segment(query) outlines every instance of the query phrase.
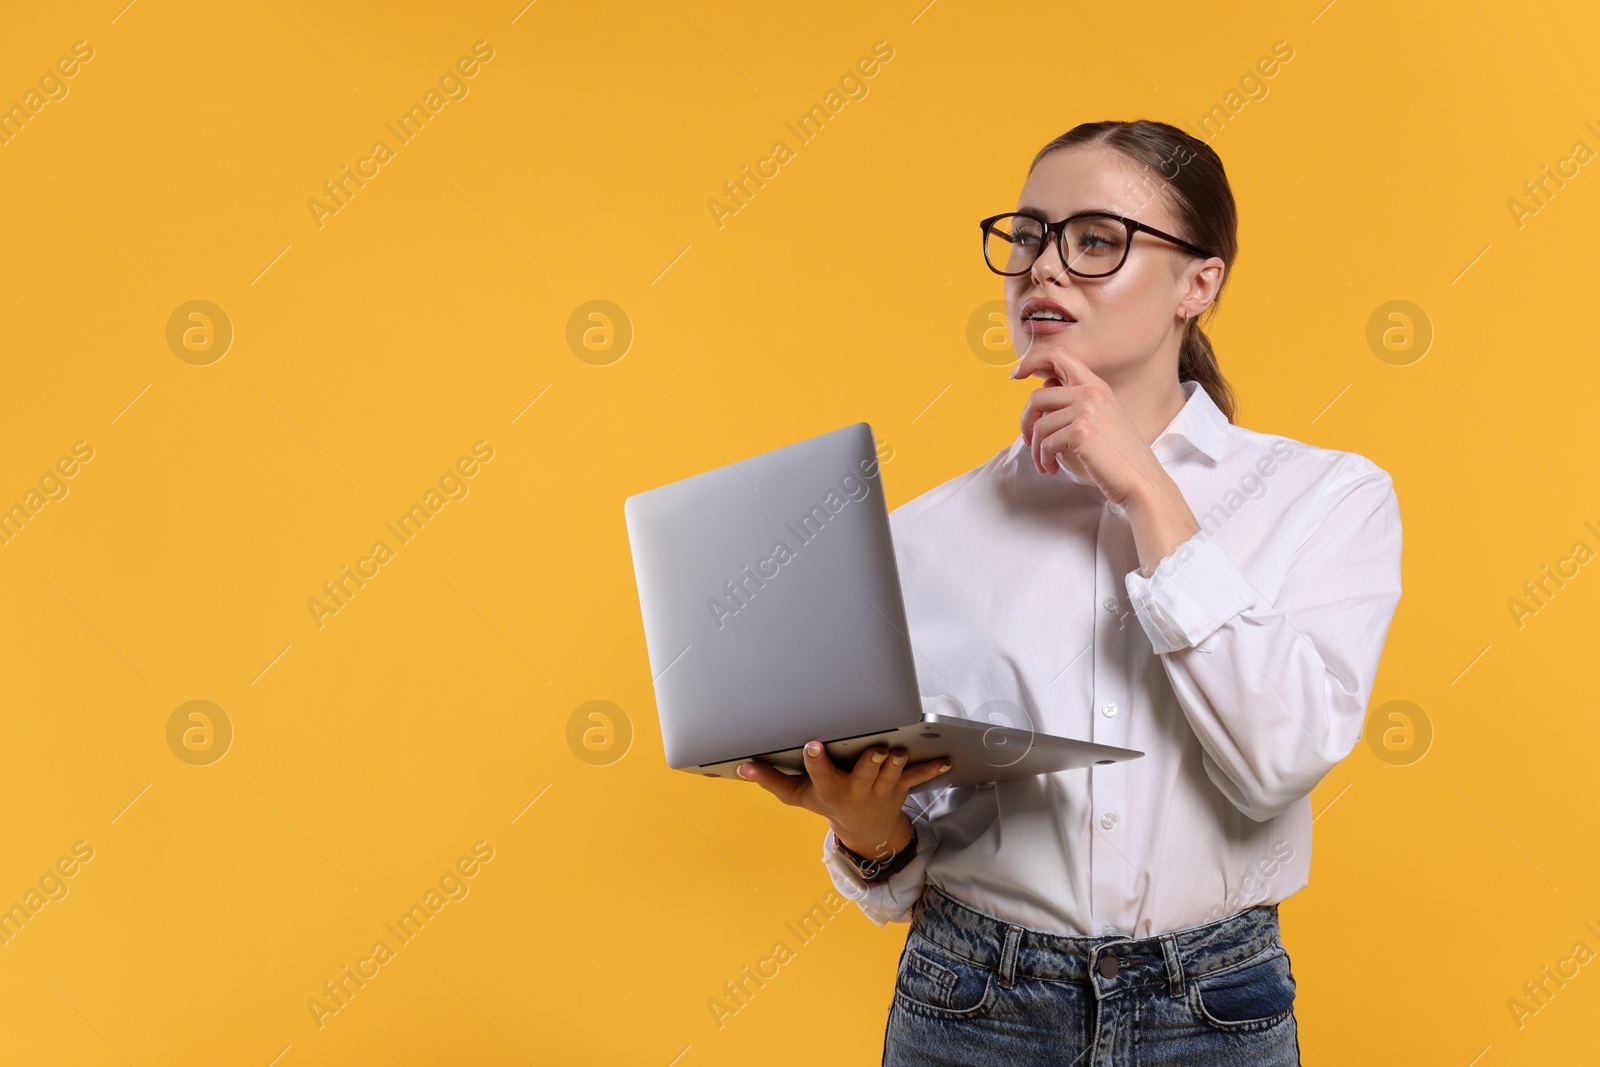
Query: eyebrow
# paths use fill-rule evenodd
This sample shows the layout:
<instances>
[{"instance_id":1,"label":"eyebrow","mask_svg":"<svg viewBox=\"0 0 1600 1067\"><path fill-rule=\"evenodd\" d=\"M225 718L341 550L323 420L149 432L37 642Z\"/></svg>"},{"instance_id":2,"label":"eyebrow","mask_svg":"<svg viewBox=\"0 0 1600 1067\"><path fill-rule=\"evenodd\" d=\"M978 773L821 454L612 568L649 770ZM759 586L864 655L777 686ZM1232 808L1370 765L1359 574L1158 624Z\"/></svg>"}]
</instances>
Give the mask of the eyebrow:
<instances>
[{"instance_id":1,"label":"eyebrow","mask_svg":"<svg viewBox=\"0 0 1600 1067\"><path fill-rule=\"evenodd\" d=\"M1025 214L1036 217L1046 222L1052 221L1044 211L1036 207L1023 206L1016 209L1017 213ZM1086 212L1100 212L1120 216L1121 212L1107 206L1091 206L1073 214L1080 214Z\"/></svg>"}]
</instances>

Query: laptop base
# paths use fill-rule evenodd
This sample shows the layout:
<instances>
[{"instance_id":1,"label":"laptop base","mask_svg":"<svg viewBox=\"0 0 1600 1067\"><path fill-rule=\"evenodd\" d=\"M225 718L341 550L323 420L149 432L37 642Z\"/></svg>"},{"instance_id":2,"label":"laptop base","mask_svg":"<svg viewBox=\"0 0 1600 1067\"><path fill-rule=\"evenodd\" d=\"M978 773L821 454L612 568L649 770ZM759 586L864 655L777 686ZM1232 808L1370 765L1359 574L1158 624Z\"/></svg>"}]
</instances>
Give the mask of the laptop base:
<instances>
[{"instance_id":1,"label":"laptop base","mask_svg":"<svg viewBox=\"0 0 1600 1067\"><path fill-rule=\"evenodd\" d=\"M823 750L840 770L850 771L862 752L881 745L908 751L907 765L941 757L951 763L953 768L908 791L916 793L958 785L977 785L1096 765L1108 765L1144 755L1139 751L1081 741L963 718L934 713L921 720L898 728L827 742ZM745 781L736 773L739 765L752 760L767 763L791 775L803 774L803 743L794 747L680 769L690 773Z\"/></svg>"}]
</instances>

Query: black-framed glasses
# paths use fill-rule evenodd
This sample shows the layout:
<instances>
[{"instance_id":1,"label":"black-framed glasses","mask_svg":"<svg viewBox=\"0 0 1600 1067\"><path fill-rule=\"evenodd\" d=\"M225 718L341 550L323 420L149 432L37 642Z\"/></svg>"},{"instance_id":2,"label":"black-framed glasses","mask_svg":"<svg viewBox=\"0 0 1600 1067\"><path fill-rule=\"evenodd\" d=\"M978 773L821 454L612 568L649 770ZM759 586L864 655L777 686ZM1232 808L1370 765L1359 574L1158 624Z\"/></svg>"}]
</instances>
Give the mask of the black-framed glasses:
<instances>
[{"instance_id":1,"label":"black-framed glasses","mask_svg":"<svg viewBox=\"0 0 1600 1067\"><path fill-rule=\"evenodd\" d=\"M1212 253L1142 222L1107 212L1089 211L1049 224L1034 214L1004 213L980 221L985 261L990 270L1007 277L1028 274L1052 234L1056 240L1058 253L1070 274L1086 278L1104 277L1118 271L1127 259L1133 235L1141 231L1170 242L1204 259Z\"/></svg>"}]
</instances>

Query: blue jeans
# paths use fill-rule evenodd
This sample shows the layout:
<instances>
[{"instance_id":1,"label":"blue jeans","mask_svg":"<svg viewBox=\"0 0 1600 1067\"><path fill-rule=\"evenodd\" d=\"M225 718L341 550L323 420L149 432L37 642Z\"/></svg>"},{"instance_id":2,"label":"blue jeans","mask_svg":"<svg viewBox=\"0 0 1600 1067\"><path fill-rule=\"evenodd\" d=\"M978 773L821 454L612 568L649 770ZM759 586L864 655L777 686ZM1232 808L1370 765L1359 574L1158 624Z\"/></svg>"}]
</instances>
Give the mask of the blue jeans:
<instances>
[{"instance_id":1,"label":"blue jeans","mask_svg":"<svg viewBox=\"0 0 1600 1067\"><path fill-rule=\"evenodd\" d=\"M882 1061L885 1067L1032 1067L1162 1067L1176 1064L1266 1067L1300 1064L1294 1007L1295 983L1280 933L1276 905L1255 906L1215 921L1137 940L1123 935L1069 937L1027 929L969 907L930 883L915 907L899 965Z\"/></svg>"}]
</instances>

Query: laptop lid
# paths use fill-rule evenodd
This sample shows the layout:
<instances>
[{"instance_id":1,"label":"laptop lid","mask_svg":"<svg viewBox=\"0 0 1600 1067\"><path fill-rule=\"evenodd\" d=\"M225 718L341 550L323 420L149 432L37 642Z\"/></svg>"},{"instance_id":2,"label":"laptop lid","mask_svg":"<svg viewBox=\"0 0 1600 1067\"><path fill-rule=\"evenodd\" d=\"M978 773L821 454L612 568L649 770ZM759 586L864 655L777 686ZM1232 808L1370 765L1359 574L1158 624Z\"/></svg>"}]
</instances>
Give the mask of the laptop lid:
<instances>
[{"instance_id":1,"label":"laptop lid","mask_svg":"<svg viewBox=\"0 0 1600 1067\"><path fill-rule=\"evenodd\" d=\"M915 722L921 717L921 705L874 440L869 424L861 422L629 497L624 508L667 763L681 769L799 745L814 737L845 737Z\"/></svg>"}]
</instances>

